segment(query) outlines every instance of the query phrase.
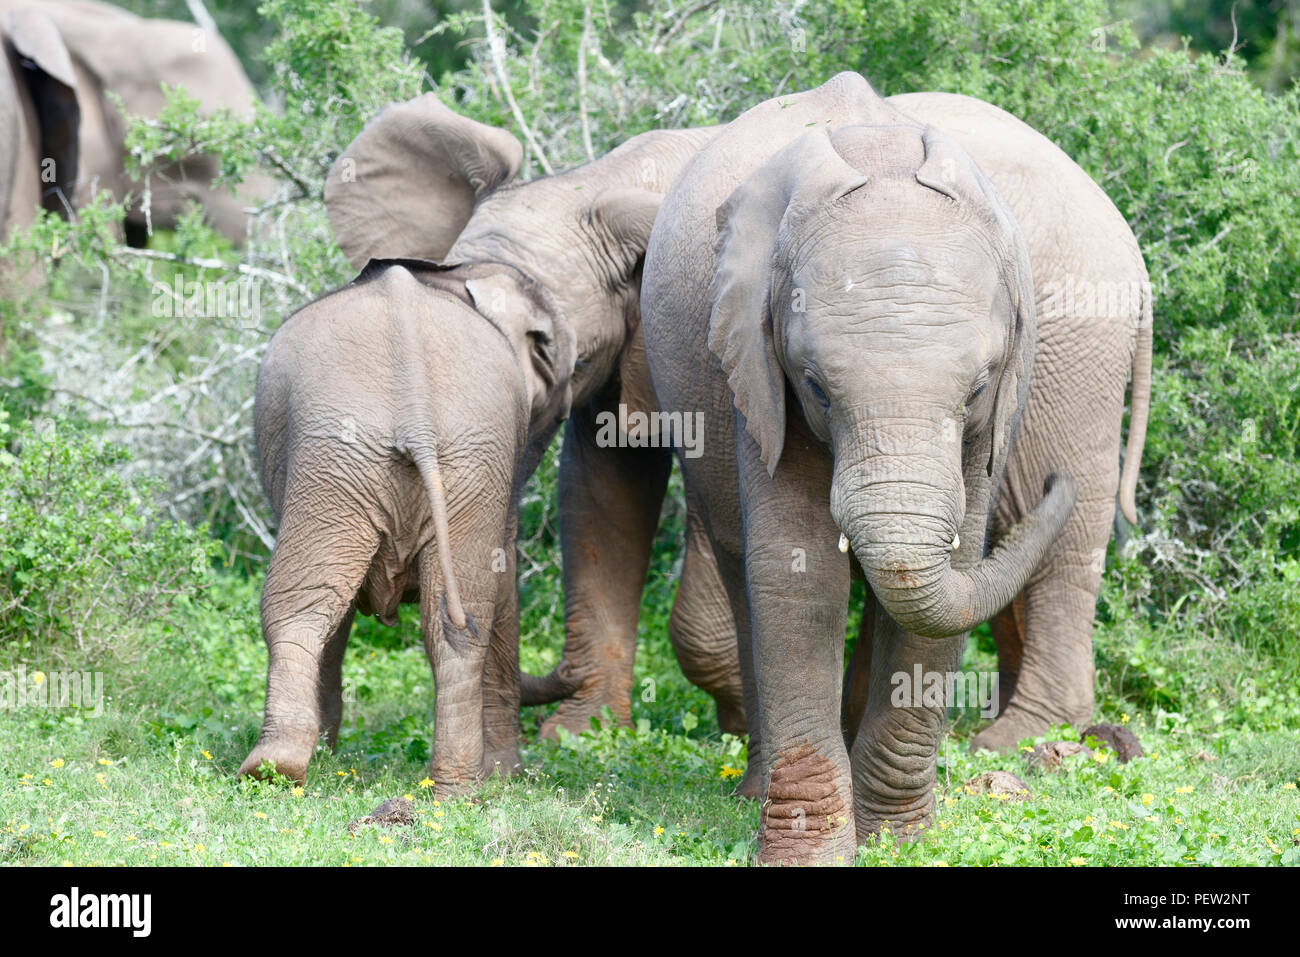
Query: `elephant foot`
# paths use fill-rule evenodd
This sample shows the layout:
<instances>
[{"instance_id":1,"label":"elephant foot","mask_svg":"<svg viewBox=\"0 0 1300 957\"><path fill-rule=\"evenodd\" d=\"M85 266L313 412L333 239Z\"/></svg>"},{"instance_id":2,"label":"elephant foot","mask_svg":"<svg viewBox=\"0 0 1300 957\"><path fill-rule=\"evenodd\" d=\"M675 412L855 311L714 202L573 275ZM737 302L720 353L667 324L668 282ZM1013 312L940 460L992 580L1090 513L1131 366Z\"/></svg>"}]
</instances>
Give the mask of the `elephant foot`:
<instances>
[{"instance_id":1,"label":"elephant foot","mask_svg":"<svg viewBox=\"0 0 1300 957\"><path fill-rule=\"evenodd\" d=\"M760 864L852 864L856 854L856 839L847 795L840 793L835 766L811 744L803 743L782 749L773 768L760 822L758 859Z\"/></svg>"},{"instance_id":2,"label":"elephant foot","mask_svg":"<svg viewBox=\"0 0 1300 957\"><path fill-rule=\"evenodd\" d=\"M435 785L433 789L435 799L441 801L445 800L450 801L466 798L476 793L481 782L475 779L452 779L444 780L432 774Z\"/></svg>"},{"instance_id":3,"label":"elephant foot","mask_svg":"<svg viewBox=\"0 0 1300 957\"><path fill-rule=\"evenodd\" d=\"M716 700L717 720L721 731L739 736L744 735L747 731L746 717L742 702L719 696Z\"/></svg>"},{"instance_id":4,"label":"elephant foot","mask_svg":"<svg viewBox=\"0 0 1300 957\"><path fill-rule=\"evenodd\" d=\"M756 758L751 759L741 779L732 793L734 797L753 800L761 800L762 796L761 775Z\"/></svg>"},{"instance_id":5,"label":"elephant foot","mask_svg":"<svg viewBox=\"0 0 1300 957\"><path fill-rule=\"evenodd\" d=\"M541 738L556 739L560 727L575 735L592 729L591 720L595 718L603 723L602 709L609 708L621 726L630 724L630 701L628 696L596 693L585 695L580 692L576 696L563 700L557 710L543 724L539 732Z\"/></svg>"},{"instance_id":6,"label":"elephant foot","mask_svg":"<svg viewBox=\"0 0 1300 957\"><path fill-rule=\"evenodd\" d=\"M972 753L983 750L1001 753L1013 752L1022 740L1044 734L1052 725L1067 724L1077 727L1086 727L1092 713L1091 701L1087 706L1073 709L1060 709L1054 713L1031 711L1013 702L991 724L972 737L969 747Z\"/></svg>"},{"instance_id":7,"label":"elephant foot","mask_svg":"<svg viewBox=\"0 0 1300 957\"><path fill-rule=\"evenodd\" d=\"M868 800L855 802L856 839L859 844L865 844L887 832L899 843L908 843L916 839L933 824L935 804L933 792L928 792L927 798L919 803L891 806Z\"/></svg>"},{"instance_id":8,"label":"elephant foot","mask_svg":"<svg viewBox=\"0 0 1300 957\"><path fill-rule=\"evenodd\" d=\"M260 780L265 780L267 776L262 771L263 764L269 761L276 773L299 785L305 784L305 775L313 750L313 746L282 739L273 739L264 741L259 741L240 766L238 778L250 777Z\"/></svg>"},{"instance_id":9,"label":"elephant foot","mask_svg":"<svg viewBox=\"0 0 1300 957\"><path fill-rule=\"evenodd\" d=\"M494 774L498 774L503 778L513 777L521 771L521 763L517 747L512 748L506 747L490 753L485 753L483 763L483 773L484 779L491 778Z\"/></svg>"}]
</instances>

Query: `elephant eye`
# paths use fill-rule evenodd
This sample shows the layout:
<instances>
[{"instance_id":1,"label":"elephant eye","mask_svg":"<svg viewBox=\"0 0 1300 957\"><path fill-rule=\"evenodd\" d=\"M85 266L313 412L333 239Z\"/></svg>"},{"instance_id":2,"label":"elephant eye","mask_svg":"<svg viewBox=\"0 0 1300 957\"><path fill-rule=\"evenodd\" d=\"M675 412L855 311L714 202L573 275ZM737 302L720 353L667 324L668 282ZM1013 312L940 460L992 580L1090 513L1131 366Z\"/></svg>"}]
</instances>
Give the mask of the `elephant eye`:
<instances>
[{"instance_id":1,"label":"elephant eye","mask_svg":"<svg viewBox=\"0 0 1300 957\"><path fill-rule=\"evenodd\" d=\"M811 375L806 375L805 379L808 389L824 411L828 411L830 407L830 400L823 389Z\"/></svg>"},{"instance_id":2,"label":"elephant eye","mask_svg":"<svg viewBox=\"0 0 1300 957\"><path fill-rule=\"evenodd\" d=\"M966 403L968 407L974 404L985 391L987 387L987 381L977 387L970 395Z\"/></svg>"}]
</instances>

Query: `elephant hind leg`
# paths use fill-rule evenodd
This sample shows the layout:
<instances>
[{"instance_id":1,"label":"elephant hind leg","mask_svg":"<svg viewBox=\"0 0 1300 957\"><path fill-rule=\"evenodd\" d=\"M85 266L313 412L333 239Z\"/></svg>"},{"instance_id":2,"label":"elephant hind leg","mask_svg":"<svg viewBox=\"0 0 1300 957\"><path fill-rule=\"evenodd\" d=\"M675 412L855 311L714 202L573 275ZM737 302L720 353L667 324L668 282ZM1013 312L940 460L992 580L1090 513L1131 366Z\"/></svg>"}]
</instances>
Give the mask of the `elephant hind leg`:
<instances>
[{"instance_id":1,"label":"elephant hind leg","mask_svg":"<svg viewBox=\"0 0 1300 957\"><path fill-rule=\"evenodd\" d=\"M998 714L1006 710L1013 695L1023 659L1025 635L1025 594L1023 590L1009 605L989 621L997 653L999 674L999 691Z\"/></svg>"},{"instance_id":2,"label":"elephant hind leg","mask_svg":"<svg viewBox=\"0 0 1300 957\"><path fill-rule=\"evenodd\" d=\"M679 664L686 678L715 698L719 728L725 732L742 735L746 731L745 710L736 639L736 630L730 600L720 576L712 548L702 523L692 510L688 513L684 558L680 581L668 626L670 640Z\"/></svg>"},{"instance_id":3,"label":"elephant hind leg","mask_svg":"<svg viewBox=\"0 0 1300 957\"><path fill-rule=\"evenodd\" d=\"M355 598L378 547L378 535L367 520L340 522L335 514L328 523L310 517L313 509L285 507L285 516L265 580L261 603L263 633L268 647L268 675L265 716L257 743L241 766L238 775L259 777L263 762L269 761L281 775L302 784L306 769L322 729L335 735L341 715L341 663Z\"/></svg>"}]
</instances>

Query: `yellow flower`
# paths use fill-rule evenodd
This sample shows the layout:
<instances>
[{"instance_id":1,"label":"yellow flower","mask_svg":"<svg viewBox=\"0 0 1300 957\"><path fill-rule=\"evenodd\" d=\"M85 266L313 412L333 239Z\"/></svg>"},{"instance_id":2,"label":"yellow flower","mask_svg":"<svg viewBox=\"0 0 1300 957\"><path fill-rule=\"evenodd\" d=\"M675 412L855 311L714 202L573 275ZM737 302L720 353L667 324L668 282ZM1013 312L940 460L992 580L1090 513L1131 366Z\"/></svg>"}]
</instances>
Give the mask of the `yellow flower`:
<instances>
[{"instance_id":1,"label":"yellow flower","mask_svg":"<svg viewBox=\"0 0 1300 957\"><path fill-rule=\"evenodd\" d=\"M31 780L34 776L30 773L24 773L22 776L22 780L26 781L27 780Z\"/></svg>"},{"instance_id":2,"label":"yellow flower","mask_svg":"<svg viewBox=\"0 0 1300 957\"><path fill-rule=\"evenodd\" d=\"M499 867L503 866L504 862L502 858L494 858L489 865L492 867Z\"/></svg>"},{"instance_id":3,"label":"yellow flower","mask_svg":"<svg viewBox=\"0 0 1300 957\"><path fill-rule=\"evenodd\" d=\"M41 671L37 671L32 674L32 680L34 684L39 685L45 680L45 674Z\"/></svg>"},{"instance_id":4,"label":"yellow flower","mask_svg":"<svg viewBox=\"0 0 1300 957\"><path fill-rule=\"evenodd\" d=\"M1126 725L1129 720L1129 716L1125 713L1121 713L1121 724Z\"/></svg>"},{"instance_id":5,"label":"yellow flower","mask_svg":"<svg viewBox=\"0 0 1300 957\"><path fill-rule=\"evenodd\" d=\"M661 836L664 832L664 828L661 826L656 826L653 830L654 836Z\"/></svg>"},{"instance_id":6,"label":"yellow flower","mask_svg":"<svg viewBox=\"0 0 1300 957\"><path fill-rule=\"evenodd\" d=\"M602 819L602 815L590 815L590 821L594 823L599 823Z\"/></svg>"},{"instance_id":7,"label":"yellow flower","mask_svg":"<svg viewBox=\"0 0 1300 957\"><path fill-rule=\"evenodd\" d=\"M254 816L260 819L266 819L267 817L266 813L259 811L254 812Z\"/></svg>"},{"instance_id":8,"label":"yellow flower","mask_svg":"<svg viewBox=\"0 0 1300 957\"><path fill-rule=\"evenodd\" d=\"M95 776L96 781L103 787L107 787L105 779L105 775L102 773L97 773Z\"/></svg>"},{"instance_id":9,"label":"yellow flower","mask_svg":"<svg viewBox=\"0 0 1300 957\"><path fill-rule=\"evenodd\" d=\"M1193 786L1182 786L1175 788L1175 793L1182 794L1186 794L1191 793L1195 790Z\"/></svg>"},{"instance_id":10,"label":"yellow flower","mask_svg":"<svg viewBox=\"0 0 1300 957\"><path fill-rule=\"evenodd\" d=\"M206 851L206 846L200 843L194 846L194 852L201 854Z\"/></svg>"},{"instance_id":11,"label":"yellow flower","mask_svg":"<svg viewBox=\"0 0 1300 957\"><path fill-rule=\"evenodd\" d=\"M107 835L105 831L99 830L94 831L92 836L96 838L105 838Z\"/></svg>"},{"instance_id":12,"label":"yellow flower","mask_svg":"<svg viewBox=\"0 0 1300 957\"><path fill-rule=\"evenodd\" d=\"M441 818L441 817L445 816L445 812L440 809L434 811L433 816L437 818Z\"/></svg>"},{"instance_id":13,"label":"yellow flower","mask_svg":"<svg viewBox=\"0 0 1300 957\"><path fill-rule=\"evenodd\" d=\"M412 795L408 793L403 795L404 799L405 799L409 801L414 800Z\"/></svg>"},{"instance_id":14,"label":"yellow flower","mask_svg":"<svg viewBox=\"0 0 1300 957\"><path fill-rule=\"evenodd\" d=\"M425 821L424 824L428 827L436 831L442 831L442 826L440 823Z\"/></svg>"},{"instance_id":15,"label":"yellow flower","mask_svg":"<svg viewBox=\"0 0 1300 957\"><path fill-rule=\"evenodd\" d=\"M435 782L427 776L417 784L418 786L425 789L431 788L435 786Z\"/></svg>"},{"instance_id":16,"label":"yellow flower","mask_svg":"<svg viewBox=\"0 0 1300 957\"><path fill-rule=\"evenodd\" d=\"M100 758L97 763L102 766L112 766L114 762L110 759L106 758Z\"/></svg>"},{"instance_id":17,"label":"yellow flower","mask_svg":"<svg viewBox=\"0 0 1300 957\"><path fill-rule=\"evenodd\" d=\"M1076 856L1069 859L1068 863L1072 866L1084 866L1088 862L1084 858Z\"/></svg>"},{"instance_id":18,"label":"yellow flower","mask_svg":"<svg viewBox=\"0 0 1300 957\"><path fill-rule=\"evenodd\" d=\"M200 754L207 760L212 760L212 757L209 751L205 749L200 750Z\"/></svg>"},{"instance_id":19,"label":"yellow flower","mask_svg":"<svg viewBox=\"0 0 1300 957\"><path fill-rule=\"evenodd\" d=\"M1099 750L1092 754L1092 760L1099 764L1104 764L1108 760L1109 754L1107 751Z\"/></svg>"},{"instance_id":20,"label":"yellow flower","mask_svg":"<svg viewBox=\"0 0 1300 957\"><path fill-rule=\"evenodd\" d=\"M128 835L124 838L125 841L130 842L137 840L136 835L132 834Z\"/></svg>"},{"instance_id":21,"label":"yellow flower","mask_svg":"<svg viewBox=\"0 0 1300 957\"><path fill-rule=\"evenodd\" d=\"M378 839L380 843L387 844L393 844L393 839L386 835L380 835Z\"/></svg>"},{"instance_id":22,"label":"yellow flower","mask_svg":"<svg viewBox=\"0 0 1300 957\"><path fill-rule=\"evenodd\" d=\"M1141 797L1141 801L1144 806L1149 806L1153 802L1154 798L1153 794L1148 793L1144 793Z\"/></svg>"},{"instance_id":23,"label":"yellow flower","mask_svg":"<svg viewBox=\"0 0 1300 957\"><path fill-rule=\"evenodd\" d=\"M62 758L57 758L50 761L50 766L51 766L57 769L62 767L66 764Z\"/></svg>"},{"instance_id":24,"label":"yellow flower","mask_svg":"<svg viewBox=\"0 0 1300 957\"><path fill-rule=\"evenodd\" d=\"M304 787L299 786L295 786L291 792L294 797L299 798L303 797L305 793Z\"/></svg>"},{"instance_id":25,"label":"yellow flower","mask_svg":"<svg viewBox=\"0 0 1300 957\"><path fill-rule=\"evenodd\" d=\"M336 771L336 776L343 777L347 777L348 772L344 771Z\"/></svg>"},{"instance_id":26,"label":"yellow flower","mask_svg":"<svg viewBox=\"0 0 1300 957\"><path fill-rule=\"evenodd\" d=\"M46 785L50 785L52 784L52 780L48 777L43 779L42 784Z\"/></svg>"},{"instance_id":27,"label":"yellow flower","mask_svg":"<svg viewBox=\"0 0 1300 957\"><path fill-rule=\"evenodd\" d=\"M720 772L720 777L725 780L741 776L743 772L739 769L724 765Z\"/></svg>"},{"instance_id":28,"label":"yellow flower","mask_svg":"<svg viewBox=\"0 0 1300 957\"><path fill-rule=\"evenodd\" d=\"M1289 790L1295 790L1297 786L1296 782L1292 781L1288 781L1282 785L1282 789Z\"/></svg>"},{"instance_id":29,"label":"yellow flower","mask_svg":"<svg viewBox=\"0 0 1300 957\"><path fill-rule=\"evenodd\" d=\"M578 853L570 850L571 851L565 851L562 856L567 859L575 859L579 857Z\"/></svg>"}]
</instances>

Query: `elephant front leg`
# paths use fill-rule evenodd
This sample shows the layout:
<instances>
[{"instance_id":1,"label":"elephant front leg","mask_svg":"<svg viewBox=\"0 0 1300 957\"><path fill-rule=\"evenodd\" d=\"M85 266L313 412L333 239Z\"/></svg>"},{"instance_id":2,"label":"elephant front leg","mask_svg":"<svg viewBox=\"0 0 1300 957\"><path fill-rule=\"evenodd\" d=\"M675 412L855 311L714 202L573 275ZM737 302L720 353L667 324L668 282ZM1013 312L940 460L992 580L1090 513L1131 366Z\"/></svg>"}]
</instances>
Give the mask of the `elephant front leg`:
<instances>
[{"instance_id":1,"label":"elephant front leg","mask_svg":"<svg viewBox=\"0 0 1300 957\"><path fill-rule=\"evenodd\" d=\"M905 631L869 596L863 618L872 617L869 629L864 620L863 637L871 636L868 689L861 721L854 736L851 753L854 813L858 843L865 843L885 828L902 840L912 839L932 822L938 750L945 730L949 703L946 690L963 677L958 672L967 635L941 639L924 638Z\"/></svg>"},{"instance_id":2,"label":"elephant front leg","mask_svg":"<svg viewBox=\"0 0 1300 957\"><path fill-rule=\"evenodd\" d=\"M849 763L840 726L840 686L849 589L849 561L837 548L839 533L829 513L830 463L822 452L790 431L781 467L770 478L742 424L737 429L744 543L746 588L761 730L763 798L759 838L760 863L852 863L856 851Z\"/></svg>"},{"instance_id":3,"label":"elephant front leg","mask_svg":"<svg viewBox=\"0 0 1300 957\"><path fill-rule=\"evenodd\" d=\"M560 530L564 571L566 639L562 662L551 675L540 679L524 676L523 703L530 705L564 697L558 710L543 724L541 735L552 738L560 726L576 734L590 728L590 721L608 707L620 722L629 722L637 623L640 602L671 463L670 450L621 448L602 444L596 418L601 410L617 414L617 410L592 404L573 415L566 426L559 479Z\"/></svg>"}]
</instances>

